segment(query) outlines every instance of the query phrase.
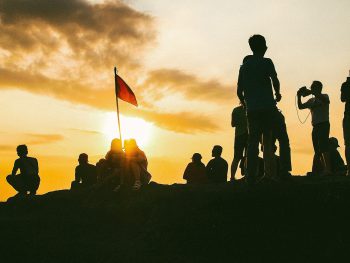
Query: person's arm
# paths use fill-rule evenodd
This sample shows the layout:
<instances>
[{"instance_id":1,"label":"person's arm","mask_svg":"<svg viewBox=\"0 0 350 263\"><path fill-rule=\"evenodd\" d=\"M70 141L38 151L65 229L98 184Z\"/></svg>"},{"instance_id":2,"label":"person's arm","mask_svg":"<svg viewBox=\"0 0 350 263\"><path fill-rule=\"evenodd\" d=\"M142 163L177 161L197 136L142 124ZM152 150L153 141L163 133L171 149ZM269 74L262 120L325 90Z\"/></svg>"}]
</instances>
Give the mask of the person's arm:
<instances>
[{"instance_id":1,"label":"person's arm","mask_svg":"<svg viewBox=\"0 0 350 263\"><path fill-rule=\"evenodd\" d=\"M188 179L189 170L190 168L189 169L190 164L188 164L185 170L183 175L183 179L186 180Z\"/></svg>"},{"instance_id":2,"label":"person's arm","mask_svg":"<svg viewBox=\"0 0 350 263\"><path fill-rule=\"evenodd\" d=\"M80 175L78 167L76 167L75 170L75 180L76 182L80 182L81 180L81 175Z\"/></svg>"},{"instance_id":3,"label":"person's arm","mask_svg":"<svg viewBox=\"0 0 350 263\"><path fill-rule=\"evenodd\" d=\"M272 60L268 60L270 61L270 77L272 81L273 86L275 93L276 101L279 102L282 98L281 94L280 93L280 82L277 76L277 72L276 71L273 63Z\"/></svg>"},{"instance_id":4,"label":"person's arm","mask_svg":"<svg viewBox=\"0 0 350 263\"><path fill-rule=\"evenodd\" d=\"M239 99L242 105L245 105L244 98L244 92L243 87L242 74L243 76L242 70L242 66L239 71L238 81L237 86L237 96Z\"/></svg>"},{"instance_id":5,"label":"person's arm","mask_svg":"<svg viewBox=\"0 0 350 263\"><path fill-rule=\"evenodd\" d=\"M346 102L349 96L348 97L349 92L349 90L348 92L349 87L347 87L346 83L343 83L341 87L341 100L342 102Z\"/></svg>"},{"instance_id":6,"label":"person's arm","mask_svg":"<svg viewBox=\"0 0 350 263\"><path fill-rule=\"evenodd\" d=\"M301 95L298 91L297 96L298 107L300 110L309 108L310 104L309 106L310 102L309 102L310 100L305 103L303 103L301 99Z\"/></svg>"},{"instance_id":7,"label":"person's arm","mask_svg":"<svg viewBox=\"0 0 350 263\"><path fill-rule=\"evenodd\" d=\"M36 174L38 175L39 173L39 168L37 159L33 159L35 160L35 164L34 169Z\"/></svg>"},{"instance_id":8,"label":"person's arm","mask_svg":"<svg viewBox=\"0 0 350 263\"><path fill-rule=\"evenodd\" d=\"M236 127L236 115L235 117L236 113L235 115L235 108L232 112L231 117L231 127Z\"/></svg>"},{"instance_id":9,"label":"person's arm","mask_svg":"<svg viewBox=\"0 0 350 263\"><path fill-rule=\"evenodd\" d=\"M12 174L13 176L16 175L17 172L19 168L18 161L17 159L14 163L13 169L12 170Z\"/></svg>"}]
</instances>

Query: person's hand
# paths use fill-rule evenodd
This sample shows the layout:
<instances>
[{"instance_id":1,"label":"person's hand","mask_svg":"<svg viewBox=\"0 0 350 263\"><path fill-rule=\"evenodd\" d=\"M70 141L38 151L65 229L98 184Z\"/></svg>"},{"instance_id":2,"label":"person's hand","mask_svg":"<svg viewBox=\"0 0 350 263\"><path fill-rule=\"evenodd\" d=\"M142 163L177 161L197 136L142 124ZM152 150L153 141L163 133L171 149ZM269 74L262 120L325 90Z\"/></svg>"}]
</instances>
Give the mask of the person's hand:
<instances>
[{"instance_id":1,"label":"person's hand","mask_svg":"<svg viewBox=\"0 0 350 263\"><path fill-rule=\"evenodd\" d=\"M275 95L276 99L276 103L277 102L281 101L282 97L280 93L276 93Z\"/></svg>"}]
</instances>

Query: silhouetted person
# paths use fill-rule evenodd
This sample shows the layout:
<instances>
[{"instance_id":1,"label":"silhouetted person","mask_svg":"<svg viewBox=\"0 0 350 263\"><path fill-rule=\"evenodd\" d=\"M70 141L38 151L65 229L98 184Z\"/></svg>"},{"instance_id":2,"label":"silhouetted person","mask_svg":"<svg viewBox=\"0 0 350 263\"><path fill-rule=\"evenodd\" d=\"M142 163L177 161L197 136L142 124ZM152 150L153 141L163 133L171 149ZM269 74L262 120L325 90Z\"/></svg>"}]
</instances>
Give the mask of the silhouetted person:
<instances>
[{"instance_id":1,"label":"silhouetted person","mask_svg":"<svg viewBox=\"0 0 350 263\"><path fill-rule=\"evenodd\" d=\"M135 139L125 140L124 144L126 160L126 170L122 177L121 186L125 180L133 182L132 190L140 190L141 186L145 185L149 183L151 179L151 174L147 171L148 165L147 158L145 154L138 146Z\"/></svg>"},{"instance_id":2,"label":"silhouetted person","mask_svg":"<svg viewBox=\"0 0 350 263\"><path fill-rule=\"evenodd\" d=\"M235 176L238 166L240 162L244 162L244 160L247 144L248 137L246 112L243 105L241 103L241 105L233 109L231 119L231 126L235 128L234 149L234 157L231 166L231 181L235 181ZM242 164L243 166L243 170L244 168L244 164Z\"/></svg>"},{"instance_id":3,"label":"silhouetted person","mask_svg":"<svg viewBox=\"0 0 350 263\"><path fill-rule=\"evenodd\" d=\"M223 150L221 146L217 145L216 144L213 148L212 153L212 157L214 157L214 159L210 160L206 167L207 175L210 182L215 183L222 183L227 182L228 164L221 156Z\"/></svg>"},{"instance_id":4,"label":"silhouetted person","mask_svg":"<svg viewBox=\"0 0 350 263\"><path fill-rule=\"evenodd\" d=\"M335 137L331 137L330 139L329 137L329 148L331 167L332 173L335 175L346 175L347 169L347 168L337 148L340 147L338 141Z\"/></svg>"},{"instance_id":5,"label":"silhouetted person","mask_svg":"<svg viewBox=\"0 0 350 263\"><path fill-rule=\"evenodd\" d=\"M28 157L28 149L26 145L19 145L17 148L17 154L19 157L14 163L12 174L7 176L7 182L17 191L19 195L25 195L29 192L30 195L35 195L40 183L38 163L37 159L32 157ZM20 170L20 174L16 174L18 170Z\"/></svg>"},{"instance_id":6,"label":"silhouetted person","mask_svg":"<svg viewBox=\"0 0 350 263\"><path fill-rule=\"evenodd\" d=\"M315 156L315 161L320 160L324 168L323 175L328 175L331 173L331 169L329 151L329 134L330 130L329 113L329 106L330 102L328 94L322 94L322 90L323 86L320 81L314 81L311 86L311 90L309 90L305 87L300 88L297 93L298 101L298 109L310 109L312 117L312 124L313 128L312 133L312 139ZM310 96L308 95L313 95L314 97L309 99L307 102L303 103L300 97Z\"/></svg>"},{"instance_id":7,"label":"silhouetted person","mask_svg":"<svg viewBox=\"0 0 350 263\"><path fill-rule=\"evenodd\" d=\"M88 156L86 153L82 153L81 155L80 153L78 160L79 164L75 169L75 179L72 183L71 185L71 189L85 188L93 185L97 183L97 178L96 167L88 162Z\"/></svg>"},{"instance_id":8,"label":"silhouetted person","mask_svg":"<svg viewBox=\"0 0 350 263\"><path fill-rule=\"evenodd\" d=\"M347 176L350 176L350 74L346 82L343 83L341 87L341 101L346 103L345 104L345 109L343 121L343 132L345 147L345 154L347 166Z\"/></svg>"},{"instance_id":9,"label":"silhouetted person","mask_svg":"<svg viewBox=\"0 0 350 263\"><path fill-rule=\"evenodd\" d=\"M276 117L276 125L274 125L273 133L274 139L278 141L279 143L279 165L277 170L279 174L279 175L286 176L290 176L290 172L292 171L291 154L291 150L289 140L289 138L286 125L285 118L281 111L278 111L278 113Z\"/></svg>"},{"instance_id":10,"label":"silhouetted person","mask_svg":"<svg viewBox=\"0 0 350 263\"><path fill-rule=\"evenodd\" d=\"M248 136L247 159L247 168L246 175L248 183L254 183L256 180L256 174L259 150L259 140L263 136L264 152L265 172L268 176L275 177L275 172L272 164L273 152L272 147L273 143L272 134L272 128L276 121L278 111L275 103L281 100L280 85L274 65L271 59L264 58L267 48L265 38L260 35L254 35L249 40L249 44L254 56L249 57L245 63L241 66L238 79L237 92L238 97L246 109L248 122ZM276 92L274 97L272 88Z\"/></svg>"},{"instance_id":11,"label":"silhouetted person","mask_svg":"<svg viewBox=\"0 0 350 263\"><path fill-rule=\"evenodd\" d=\"M206 169L205 165L201 162L202 156L198 153L194 153L192 157L192 162L188 164L184 172L183 179L187 180L187 184L197 184L206 183L207 181Z\"/></svg>"}]
</instances>

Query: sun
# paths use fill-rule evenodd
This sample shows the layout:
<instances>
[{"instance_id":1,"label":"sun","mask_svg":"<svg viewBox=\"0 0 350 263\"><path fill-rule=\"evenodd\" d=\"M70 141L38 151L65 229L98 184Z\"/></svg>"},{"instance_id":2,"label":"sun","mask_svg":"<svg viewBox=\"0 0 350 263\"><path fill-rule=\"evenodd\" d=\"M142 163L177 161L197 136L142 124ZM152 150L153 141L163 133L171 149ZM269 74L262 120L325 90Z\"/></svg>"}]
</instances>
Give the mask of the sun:
<instances>
[{"instance_id":1,"label":"sun","mask_svg":"<svg viewBox=\"0 0 350 263\"><path fill-rule=\"evenodd\" d=\"M133 138L137 140L138 145L142 148L146 147L150 142L152 135L153 128L153 124L150 123L140 118L132 117L126 117L121 114L120 118L122 134L122 140ZM103 127L103 133L109 141L115 138L119 138L119 133L117 117L116 113L106 113L104 122Z\"/></svg>"}]
</instances>

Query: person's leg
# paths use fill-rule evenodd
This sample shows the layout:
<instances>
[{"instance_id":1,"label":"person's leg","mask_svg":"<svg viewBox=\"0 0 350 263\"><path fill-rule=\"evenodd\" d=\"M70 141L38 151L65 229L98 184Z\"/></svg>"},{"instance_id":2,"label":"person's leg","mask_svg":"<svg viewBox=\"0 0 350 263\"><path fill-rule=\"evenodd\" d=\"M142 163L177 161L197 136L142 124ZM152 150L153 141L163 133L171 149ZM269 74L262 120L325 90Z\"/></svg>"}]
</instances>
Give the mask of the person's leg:
<instances>
[{"instance_id":1,"label":"person's leg","mask_svg":"<svg viewBox=\"0 0 350 263\"><path fill-rule=\"evenodd\" d=\"M234 158L231 165L231 181L234 181L235 179L235 175L239 164L243 158L246 142L246 136L244 135L240 135L242 136L237 136L235 137L234 150Z\"/></svg>"},{"instance_id":2,"label":"person's leg","mask_svg":"<svg viewBox=\"0 0 350 263\"><path fill-rule=\"evenodd\" d=\"M322 159L324 167L324 171L325 175L330 175L331 173L331 165L329 151L329 138L330 126L329 122L325 122L320 125L319 132L319 137L318 135L319 141L320 150L322 157Z\"/></svg>"},{"instance_id":3,"label":"person's leg","mask_svg":"<svg viewBox=\"0 0 350 263\"><path fill-rule=\"evenodd\" d=\"M318 138L319 130L319 125L315 125L313 126L312 135L312 140L314 152L314 155L312 167L312 173L314 174L318 174L322 171L321 167L323 163L321 160L321 157L319 145L319 136Z\"/></svg>"},{"instance_id":4,"label":"person's leg","mask_svg":"<svg viewBox=\"0 0 350 263\"><path fill-rule=\"evenodd\" d=\"M284 116L280 113L279 121L278 126L276 129L275 136L279 143L280 163L280 168L281 172L286 173L290 172L292 170L291 157L291 151L287 129Z\"/></svg>"},{"instance_id":5,"label":"person's leg","mask_svg":"<svg viewBox=\"0 0 350 263\"><path fill-rule=\"evenodd\" d=\"M40 177L38 176L32 176L29 180L29 182L28 189L31 195L35 195L39 187L40 183Z\"/></svg>"},{"instance_id":6,"label":"person's leg","mask_svg":"<svg viewBox=\"0 0 350 263\"><path fill-rule=\"evenodd\" d=\"M258 115L253 113L248 113L248 135L247 158L247 164L246 177L248 181L248 183L254 183L254 182L256 178L258 163L259 146L259 142L262 132L260 121Z\"/></svg>"},{"instance_id":7,"label":"person's leg","mask_svg":"<svg viewBox=\"0 0 350 263\"><path fill-rule=\"evenodd\" d=\"M131 163L130 164L130 169L133 176L134 180L133 190L139 190L141 186L141 169L140 165L134 162L133 162Z\"/></svg>"},{"instance_id":8,"label":"person's leg","mask_svg":"<svg viewBox=\"0 0 350 263\"><path fill-rule=\"evenodd\" d=\"M273 145L273 141L272 130L265 130L263 134L263 149L264 169L264 173L267 178L270 178L275 179L276 177L276 169L274 162Z\"/></svg>"},{"instance_id":9,"label":"person's leg","mask_svg":"<svg viewBox=\"0 0 350 263\"><path fill-rule=\"evenodd\" d=\"M20 175L8 175L6 178L7 182L20 194L26 194L26 191L24 187L23 178L22 178L23 176L19 174Z\"/></svg>"},{"instance_id":10,"label":"person's leg","mask_svg":"<svg viewBox=\"0 0 350 263\"><path fill-rule=\"evenodd\" d=\"M346 175L349 176L350 174L350 116L345 115L343 121L343 133L345 148L345 154L347 167L347 171Z\"/></svg>"}]
</instances>

